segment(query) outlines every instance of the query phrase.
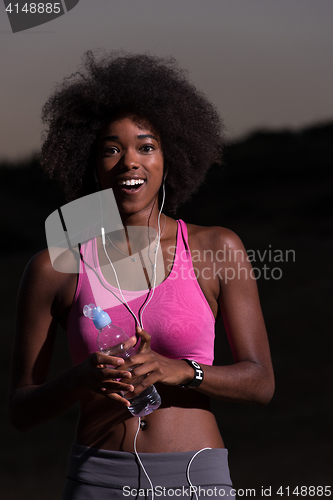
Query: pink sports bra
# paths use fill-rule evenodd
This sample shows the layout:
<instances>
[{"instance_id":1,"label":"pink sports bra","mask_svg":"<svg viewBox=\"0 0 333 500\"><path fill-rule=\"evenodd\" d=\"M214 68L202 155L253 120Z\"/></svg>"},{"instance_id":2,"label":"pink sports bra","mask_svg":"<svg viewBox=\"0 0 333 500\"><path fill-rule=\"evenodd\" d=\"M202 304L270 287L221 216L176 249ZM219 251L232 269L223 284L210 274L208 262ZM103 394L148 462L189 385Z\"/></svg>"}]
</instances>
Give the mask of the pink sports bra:
<instances>
[{"instance_id":1,"label":"pink sports bra","mask_svg":"<svg viewBox=\"0 0 333 500\"><path fill-rule=\"evenodd\" d=\"M151 349L166 357L177 359L188 358L203 364L212 365L214 356L215 318L195 276L188 241L187 226L182 220L178 220L176 250L172 268L167 278L155 288L153 297L144 311L142 316L144 329L151 335ZM96 340L98 333L91 320L83 316L83 307L87 304L93 303L106 311L114 324L121 327L129 337L135 335L135 320L124 304L120 303L115 297L121 297L118 289L111 286L105 279L98 265L98 261L96 240L92 239L81 245L82 260L77 288L67 323L68 344L73 363L78 364L84 360L92 353L98 351ZM130 307L137 317L139 310L146 298L146 294L130 291L123 291L124 296Z\"/></svg>"}]
</instances>

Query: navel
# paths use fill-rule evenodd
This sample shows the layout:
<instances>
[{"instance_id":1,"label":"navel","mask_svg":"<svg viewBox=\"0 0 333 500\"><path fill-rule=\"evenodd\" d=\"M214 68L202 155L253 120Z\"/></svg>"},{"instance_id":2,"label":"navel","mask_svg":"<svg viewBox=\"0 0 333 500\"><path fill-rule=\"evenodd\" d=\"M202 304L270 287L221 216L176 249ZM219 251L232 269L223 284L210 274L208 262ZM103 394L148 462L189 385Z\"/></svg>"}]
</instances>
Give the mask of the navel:
<instances>
[{"instance_id":1,"label":"navel","mask_svg":"<svg viewBox=\"0 0 333 500\"><path fill-rule=\"evenodd\" d=\"M143 430L144 430L146 426L146 422L145 421L141 419L140 424L140 429Z\"/></svg>"}]
</instances>

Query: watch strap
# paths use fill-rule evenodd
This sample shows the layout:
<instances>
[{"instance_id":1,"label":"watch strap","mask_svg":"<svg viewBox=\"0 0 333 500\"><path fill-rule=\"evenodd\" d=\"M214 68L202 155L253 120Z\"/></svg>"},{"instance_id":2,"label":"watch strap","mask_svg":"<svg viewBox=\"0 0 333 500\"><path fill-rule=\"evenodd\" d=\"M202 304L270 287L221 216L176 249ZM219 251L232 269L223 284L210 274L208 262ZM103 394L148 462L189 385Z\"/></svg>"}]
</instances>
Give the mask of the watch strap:
<instances>
[{"instance_id":1,"label":"watch strap","mask_svg":"<svg viewBox=\"0 0 333 500\"><path fill-rule=\"evenodd\" d=\"M199 387L202 382L204 377L204 373L201 367L196 361L182 358L182 360L188 363L194 370L194 377L188 384L184 385L180 385L180 387L188 389L191 388L195 388Z\"/></svg>"}]
</instances>

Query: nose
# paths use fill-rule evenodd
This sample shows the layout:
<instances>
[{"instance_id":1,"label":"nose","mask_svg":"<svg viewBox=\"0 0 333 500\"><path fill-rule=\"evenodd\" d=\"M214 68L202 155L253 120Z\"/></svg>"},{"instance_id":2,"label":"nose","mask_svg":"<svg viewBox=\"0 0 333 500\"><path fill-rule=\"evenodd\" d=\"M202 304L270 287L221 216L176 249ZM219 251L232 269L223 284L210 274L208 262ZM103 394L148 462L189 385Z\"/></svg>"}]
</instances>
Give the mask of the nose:
<instances>
[{"instance_id":1,"label":"nose","mask_svg":"<svg viewBox=\"0 0 333 500\"><path fill-rule=\"evenodd\" d=\"M132 149L127 149L129 150L124 151L121 161L122 165L128 170L135 169L140 167L140 165L137 152L136 151Z\"/></svg>"}]
</instances>

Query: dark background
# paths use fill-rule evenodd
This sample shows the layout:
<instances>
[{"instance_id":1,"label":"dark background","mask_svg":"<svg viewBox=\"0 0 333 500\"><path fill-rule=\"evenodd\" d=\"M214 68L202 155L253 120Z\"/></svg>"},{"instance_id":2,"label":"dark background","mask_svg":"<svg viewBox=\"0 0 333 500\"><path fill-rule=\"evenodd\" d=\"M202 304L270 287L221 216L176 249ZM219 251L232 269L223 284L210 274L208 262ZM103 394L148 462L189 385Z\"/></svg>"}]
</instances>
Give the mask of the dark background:
<instances>
[{"instance_id":1,"label":"dark background","mask_svg":"<svg viewBox=\"0 0 333 500\"><path fill-rule=\"evenodd\" d=\"M268 279L260 278L257 282L268 332L276 378L276 391L273 399L266 408L213 401L214 408L229 454L232 478L236 489L256 488L258 497L262 488L272 486L272 498L282 498L275 493L281 485L287 499L286 487L331 485L333 465L332 412L332 293L333 206L332 199L333 177L333 124L329 123L293 132L287 130L282 132L258 131L227 147L224 170L213 167L200 191L176 216L186 221L202 225L220 225L230 228L240 236L246 248L262 254L266 250L295 250L295 261L283 262L255 261L252 266L262 270L263 266L282 268L282 279L274 279L269 271ZM3 389L2 425L0 429L2 446L1 461L2 483L0 496L6 500L16 500L24 495L28 500L60 500L65 475L67 456L73 437L78 410L76 406L55 420L23 434L10 427L6 413L11 348L15 318L15 300L21 276L27 261L38 251L46 246L44 224L46 217L65 202L58 191L42 177L37 161L31 159L21 164L0 164L0 183L1 205L0 224L2 237L0 266L1 270L1 382ZM50 379L71 366L65 332L59 329ZM216 364L233 362L222 325L218 323L216 340Z\"/></svg>"}]
</instances>

